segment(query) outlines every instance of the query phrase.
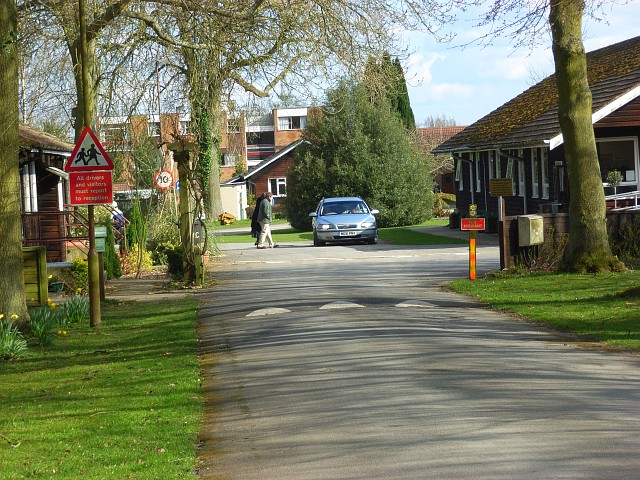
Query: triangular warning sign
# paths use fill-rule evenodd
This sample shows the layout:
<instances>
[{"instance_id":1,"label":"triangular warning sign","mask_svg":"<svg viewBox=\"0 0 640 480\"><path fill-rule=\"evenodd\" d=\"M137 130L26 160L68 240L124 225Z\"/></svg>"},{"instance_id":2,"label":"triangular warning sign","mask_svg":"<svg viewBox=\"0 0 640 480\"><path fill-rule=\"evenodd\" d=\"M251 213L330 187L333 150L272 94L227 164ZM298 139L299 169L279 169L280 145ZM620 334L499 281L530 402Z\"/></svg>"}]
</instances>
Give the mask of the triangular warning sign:
<instances>
[{"instance_id":1,"label":"triangular warning sign","mask_svg":"<svg viewBox=\"0 0 640 480\"><path fill-rule=\"evenodd\" d=\"M64 167L64 172L92 171L99 170L113 170L114 166L98 139L90 127L86 126L82 132L76 144L71 156Z\"/></svg>"}]
</instances>

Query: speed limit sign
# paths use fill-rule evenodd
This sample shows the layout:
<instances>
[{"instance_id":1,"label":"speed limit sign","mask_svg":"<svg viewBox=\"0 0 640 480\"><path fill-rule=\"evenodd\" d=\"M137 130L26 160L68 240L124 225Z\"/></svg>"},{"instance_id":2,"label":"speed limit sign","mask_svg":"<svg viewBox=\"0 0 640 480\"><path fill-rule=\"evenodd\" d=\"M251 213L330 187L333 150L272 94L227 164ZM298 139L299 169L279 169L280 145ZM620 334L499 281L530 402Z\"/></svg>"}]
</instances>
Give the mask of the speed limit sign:
<instances>
[{"instance_id":1,"label":"speed limit sign","mask_svg":"<svg viewBox=\"0 0 640 480\"><path fill-rule=\"evenodd\" d=\"M173 178L171 173L167 170L162 170L155 173L154 178L154 182L157 187L164 190L168 189L172 186L173 182Z\"/></svg>"}]
</instances>

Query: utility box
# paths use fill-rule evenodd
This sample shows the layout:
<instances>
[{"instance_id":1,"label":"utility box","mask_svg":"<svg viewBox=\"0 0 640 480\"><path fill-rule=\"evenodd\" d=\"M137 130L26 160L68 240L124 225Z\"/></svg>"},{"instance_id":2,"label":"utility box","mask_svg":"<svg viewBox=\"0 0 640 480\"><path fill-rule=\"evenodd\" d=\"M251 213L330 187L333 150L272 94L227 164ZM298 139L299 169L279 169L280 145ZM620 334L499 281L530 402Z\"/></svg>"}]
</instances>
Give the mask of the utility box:
<instances>
[{"instance_id":1,"label":"utility box","mask_svg":"<svg viewBox=\"0 0 640 480\"><path fill-rule=\"evenodd\" d=\"M544 244L544 230L543 217L539 215L522 215L518 217L518 243L520 247Z\"/></svg>"}]
</instances>

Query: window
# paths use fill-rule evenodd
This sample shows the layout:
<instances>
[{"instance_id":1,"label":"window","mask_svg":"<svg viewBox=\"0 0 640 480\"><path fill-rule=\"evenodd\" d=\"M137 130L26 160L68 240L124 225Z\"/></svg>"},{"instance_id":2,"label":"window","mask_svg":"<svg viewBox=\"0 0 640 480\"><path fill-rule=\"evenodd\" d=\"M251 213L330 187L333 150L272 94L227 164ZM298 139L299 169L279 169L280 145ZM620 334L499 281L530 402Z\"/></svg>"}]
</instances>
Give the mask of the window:
<instances>
[{"instance_id":1,"label":"window","mask_svg":"<svg viewBox=\"0 0 640 480\"><path fill-rule=\"evenodd\" d=\"M241 156L237 153L224 153L222 157L222 165L225 166L234 166L238 164L240 157Z\"/></svg>"},{"instance_id":2,"label":"window","mask_svg":"<svg viewBox=\"0 0 640 480\"><path fill-rule=\"evenodd\" d=\"M190 127L190 123L191 122L182 120L180 121L179 122L179 134L182 135L187 135L189 131Z\"/></svg>"},{"instance_id":3,"label":"window","mask_svg":"<svg viewBox=\"0 0 640 480\"><path fill-rule=\"evenodd\" d=\"M151 121L147 123L147 132L150 138L151 137L160 137L161 135L161 127L160 122L153 122Z\"/></svg>"},{"instance_id":4,"label":"window","mask_svg":"<svg viewBox=\"0 0 640 480\"><path fill-rule=\"evenodd\" d=\"M532 198L539 198L539 172L538 149L534 147L531 151L531 163L532 185Z\"/></svg>"},{"instance_id":5,"label":"window","mask_svg":"<svg viewBox=\"0 0 640 480\"><path fill-rule=\"evenodd\" d=\"M622 175L623 180L622 185L630 185L637 186L638 178L638 142L636 137L597 139L596 143L603 183L606 182L606 177L609 172L614 170L619 171Z\"/></svg>"},{"instance_id":6,"label":"window","mask_svg":"<svg viewBox=\"0 0 640 480\"><path fill-rule=\"evenodd\" d=\"M549 180L548 157L548 153L546 147L542 151L542 198L547 199L549 198Z\"/></svg>"},{"instance_id":7,"label":"window","mask_svg":"<svg viewBox=\"0 0 640 480\"><path fill-rule=\"evenodd\" d=\"M464 186L462 169L461 164L462 166L462 161L460 160L456 160L456 162L455 181L458 182L458 188L461 192L463 190Z\"/></svg>"},{"instance_id":8,"label":"window","mask_svg":"<svg viewBox=\"0 0 640 480\"><path fill-rule=\"evenodd\" d=\"M278 130L298 130L306 128L306 124L307 116L293 116L291 117L278 117Z\"/></svg>"},{"instance_id":9,"label":"window","mask_svg":"<svg viewBox=\"0 0 640 480\"><path fill-rule=\"evenodd\" d=\"M492 151L488 152L488 158L489 174L489 178L492 179L496 178L495 173L494 157L494 153L495 152Z\"/></svg>"},{"instance_id":10,"label":"window","mask_svg":"<svg viewBox=\"0 0 640 480\"><path fill-rule=\"evenodd\" d=\"M232 134L241 132L241 122L240 118L235 117L237 118L228 118L227 121L227 133L232 133Z\"/></svg>"},{"instance_id":11,"label":"window","mask_svg":"<svg viewBox=\"0 0 640 480\"><path fill-rule=\"evenodd\" d=\"M480 157L480 153L472 153L471 156L471 160L474 162L475 166L476 178L475 176L476 182L476 192L480 192L482 187L482 177Z\"/></svg>"},{"instance_id":12,"label":"window","mask_svg":"<svg viewBox=\"0 0 640 480\"><path fill-rule=\"evenodd\" d=\"M506 178L511 178L512 180L512 191L515 192L516 190L516 183L515 178L513 174L514 166L514 162L513 158L508 158L507 163L507 167Z\"/></svg>"},{"instance_id":13,"label":"window","mask_svg":"<svg viewBox=\"0 0 640 480\"><path fill-rule=\"evenodd\" d=\"M279 197L286 196L286 178L270 178L268 181L269 185L269 189L275 197Z\"/></svg>"},{"instance_id":14,"label":"window","mask_svg":"<svg viewBox=\"0 0 640 480\"><path fill-rule=\"evenodd\" d=\"M129 133L127 124L106 124L101 127L101 138L102 142L107 143L120 143L125 141L129 141Z\"/></svg>"},{"instance_id":15,"label":"window","mask_svg":"<svg viewBox=\"0 0 640 480\"><path fill-rule=\"evenodd\" d=\"M526 188L526 183L525 164L524 160L519 160L518 163L518 194L521 198L525 196ZM524 153L522 149L519 149L516 156L520 159L524 159Z\"/></svg>"}]
</instances>

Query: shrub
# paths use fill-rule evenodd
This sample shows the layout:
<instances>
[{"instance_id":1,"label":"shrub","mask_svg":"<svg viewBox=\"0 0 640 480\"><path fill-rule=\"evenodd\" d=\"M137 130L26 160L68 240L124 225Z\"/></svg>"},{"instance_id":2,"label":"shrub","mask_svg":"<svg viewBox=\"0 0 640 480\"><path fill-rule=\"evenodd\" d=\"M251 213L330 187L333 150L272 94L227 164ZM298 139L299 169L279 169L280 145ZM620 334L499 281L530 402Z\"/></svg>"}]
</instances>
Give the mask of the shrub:
<instances>
[{"instance_id":1,"label":"shrub","mask_svg":"<svg viewBox=\"0 0 640 480\"><path fill-rule=\"evenodd\" d=\"M69 323L77 323L84 319L89 317L89 299L85 295L75 294L65 300L61 307L62 314L58 316L63 320L60 322Z\"/></svg>"},{"instance_id":2,"label":"shrub","mask_svg":"<svg viewBox=\"0 0 640 480\"><path fill-rule=\"evenodd\" d=\"M640 215L636 215L631 221L628 221L622 225L616 234L614 234L611 240L611 244L612 252L624 261L627 262L636 263L640 258Z\"/></svg>"},{"instance_id":3,"label":"shrub","mask_svg":"<svg viewBox=\"0 0 640 480\"><path fill-rule=\"evenodd\" d=\"M29 332L39 345L49 345L53 336L52 330L58 323L58 316L54 308L47 306L43 306L31 310L30 312Z\"/></svg>"},{"instance_id":4,"label":"shrub","mask_svg":"<svg viewBox=\"0 0 640 480\"><path fill-rule=\"evenodd\" d=\"M153 264L150 253L146 250L138 245L135 245L127 251L122 260L122 268L123 274L131 275L134 274L138 275L139 273L151 271Z\"/></svg>"},{"instance_id":5,"label":"shrub","mask_svg":"<svg viewBox=\"0 0 640 480\"><path fill-rule=\"evenodd\" d=\"M72 263L71 266L60 273L60 277L64 282L66 286L65 291L75 293L81 291L87 292L89 287L88 270L88 262L82 258L75 258Z\"/></svg>"},{"instance_id":6,"label":"shrub","mask_svg":"<svg viewBox=\"0 0 640 480\"><path fill-rule=\"evenodd\" d=\"M181 243L179 229L176 221L170 214L157 212L151 216L147 224L147 249L151 252L152 260L155 265L163 265L167 264L166 254L166 250L172 248Z\"/></svg>"},{"instance_id":7,"label":"shrub","mask_svg":"<svg viewBox=\"0 0 640 480\"><path fill-rule=\"evenodd\" d=\"M0 316L0 360L8 360L20 356L27 348L27 343L22 336L17 325L12 321L3 317L5 316Z\"/></svg>"},{"instance_id":8,"label":"shrub","mask_svg":"<svg viewBox=\"0 0 640 480\"><path fill-rule=\"evenodd\" d=\"M113 227L111 223L107 225L107 234L105 247L105 251L103 256L104 260L104 267L107 279L119 278L122 274L120 259L115 249L115 240Z\"/></svg>"},{"instance_id":9,"label":"shrub","mask_svg":"<svg viewBox=\"0 0 640 480\"><path fill-rule=\"evenodd\" d=\"M184 251L182 245L172 245L171 248L167 248L165 251L167 261L168 271L171 275L175 277L183 275L183 253Z\"/></svg>"}]
</instances>

